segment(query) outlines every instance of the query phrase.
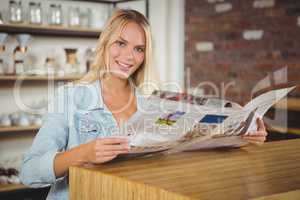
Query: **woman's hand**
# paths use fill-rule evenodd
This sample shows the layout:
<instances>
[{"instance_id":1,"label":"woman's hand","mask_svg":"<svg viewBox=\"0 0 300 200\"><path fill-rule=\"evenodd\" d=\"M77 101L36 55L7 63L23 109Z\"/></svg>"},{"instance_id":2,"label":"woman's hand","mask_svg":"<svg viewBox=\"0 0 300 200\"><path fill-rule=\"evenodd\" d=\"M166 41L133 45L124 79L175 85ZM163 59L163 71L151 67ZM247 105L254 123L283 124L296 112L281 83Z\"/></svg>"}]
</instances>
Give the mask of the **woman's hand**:
<instances>
[{"instance_id":1,"label":"woman's hand","mask_svg":"<svg viewBox=\"0 0 300 200\"><path fill-rule=\"evenodd\" d=\"M124 138L116 138L111 137L107 138L98 138L90 142L85 144L81 147L84 152L84 161L87 163L91 163L96 164L103 163L109 161L113 159L118 155L121 154L128 153L129 149L129 147L128 140Z\"/></svg>"},{"instance_id":2,"label":"woman's hand","mask_svg":"<svg viewBox=\"0 0 300 200\"><path fill-rule=\"evenodd\" d=\"M54 159L54 170L56 178L64 176L68 171L69 167L74 165L76 166L91 163L95 164L102 163L109 161L116 157L118 155L123 153L127 153L129 151L129 147L128 140L124 138L115 138L112 137L108 138L99 138L92 141L88 143L77 146L64 152L57 153Z\"/></svg>"},{"instance_id":3,"label":"woman's hand","mask_svg":"<svg viewBox=\"0 0 300 200\"><path fill-rule=\"evenodd\" d=\"M257 124L258 128L256 132L253 132L249 134L245 135L242 136L242 138L253 144L262 144L264 143L266 139L267 133L263 120L259 118L257 118Z\"/></svg>"}]
</instances>

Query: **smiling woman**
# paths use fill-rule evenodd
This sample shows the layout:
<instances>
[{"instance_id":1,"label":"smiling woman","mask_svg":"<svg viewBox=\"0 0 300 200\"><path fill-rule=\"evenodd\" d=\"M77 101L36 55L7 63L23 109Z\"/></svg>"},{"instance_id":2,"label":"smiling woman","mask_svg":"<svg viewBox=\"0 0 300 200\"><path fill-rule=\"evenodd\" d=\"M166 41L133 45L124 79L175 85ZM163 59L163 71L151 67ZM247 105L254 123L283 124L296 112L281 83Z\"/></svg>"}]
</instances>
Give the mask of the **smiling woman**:
<instances>
[{"instance_id":1,"label":"smiling woman","mask_svg":"<svg viewBox=\"0 0 300 200\"><path fill-rule=\"evenodd\" d=\"M149 80L152 51L152 44L149 22L141 13L133 10L117 10L104 28L98 41L95 60L88 74L76 84L59 88L52 104L53 109L46 116L44 122L35 139L31 148L24 158L21 173L21 179L24 184L34 187L43 187L47 185L52 185L47 199L57 199L61 200L68 199L68 170L70 166L75 165L96 164L108 162L120 154L128 152L129 148L127 139L114 136L121 126L130 120L135 120L135 114L141 104L141 96L138 87Z\"/></svg>"}]
</instances>

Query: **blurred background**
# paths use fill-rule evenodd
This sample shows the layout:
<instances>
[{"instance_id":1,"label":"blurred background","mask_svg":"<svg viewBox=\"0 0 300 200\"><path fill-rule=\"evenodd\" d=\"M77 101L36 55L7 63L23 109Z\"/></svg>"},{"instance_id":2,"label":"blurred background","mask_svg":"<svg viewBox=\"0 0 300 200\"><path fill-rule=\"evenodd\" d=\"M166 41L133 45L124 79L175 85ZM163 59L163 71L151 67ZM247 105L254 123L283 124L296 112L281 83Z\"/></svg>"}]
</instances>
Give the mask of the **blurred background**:
<instances>
[{"instance_id":1,"label":"blurred background","mask_svg":"<svg viewBox=\"0 0 300 200\"><path fill-rule=\"evenodd\" d=\"M49 93L62 84L80 79L88 70L93 59L95 47L103 25L115 9L124 8L136 9L148 17L151 25L154 41L154 68L163 90L192 93L197 95L228 99L244 105L261 91L279 86L299 84L300 76L300 1L296 0L102 0L75 1L67 0L1 0L0 15L0 197L7 199L43 199L47 193L47 189L29 189L20 184L18 174L22 157L30 146L41 124L41 119L47 108ZM268 141L298 138L300 134L299 114L300 108L300 88L298 87L289 94L288 99L281 101L269 110L265 118L269 132Z\"/></svg>"}]
</instances>

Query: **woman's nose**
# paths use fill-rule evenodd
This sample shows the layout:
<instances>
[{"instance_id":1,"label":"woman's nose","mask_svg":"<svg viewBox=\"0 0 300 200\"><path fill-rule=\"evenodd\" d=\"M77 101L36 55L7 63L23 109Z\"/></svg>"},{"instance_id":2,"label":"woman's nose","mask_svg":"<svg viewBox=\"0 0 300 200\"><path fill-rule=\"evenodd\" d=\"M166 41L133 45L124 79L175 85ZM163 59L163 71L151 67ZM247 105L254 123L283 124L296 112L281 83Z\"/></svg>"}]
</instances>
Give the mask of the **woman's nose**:
<instances>
[{"instance_id":1,"label":"woman's nose","mask_svg":"<svg viewBox=\"0 0 300 200\"><path fill-rule=\"evenodd\" d=\"M126 49L125 47L124 53L125 54L123 54L126 59L129 60L133 60L134 58L134 53L133 55L134 52L132 48L131 47L127 47Z\"/></svg>"}]
</instances>

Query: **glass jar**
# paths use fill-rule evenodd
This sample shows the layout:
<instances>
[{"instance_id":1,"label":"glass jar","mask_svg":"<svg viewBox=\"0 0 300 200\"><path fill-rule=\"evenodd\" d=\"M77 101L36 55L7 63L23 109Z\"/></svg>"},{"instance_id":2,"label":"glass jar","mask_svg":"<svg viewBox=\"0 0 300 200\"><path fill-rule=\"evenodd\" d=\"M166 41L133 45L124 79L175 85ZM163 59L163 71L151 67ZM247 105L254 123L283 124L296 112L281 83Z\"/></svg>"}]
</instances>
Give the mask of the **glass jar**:
<instances>
[{"instance_id":1,"label":"glass jar","mask_svg":"<svg viewBox=\"0 0 300 200\"><path fill-rule=\"evenodd\" d=\"M29 5L29 23L34 24L41 24L42 22L42 12L41 5L40 3L30 2Z\"/></svg>"},{"instance_id":2,"label":"glass jar","mask_svg":"<svg viewBox=\"0 0 300 200\"><path fill-rule=\"evenodd\" d=\"M22 5L20 1L18 2L17 2L13 0L11 0L9 3L9 21L12 23L22 23L23 21L23 12Z\"/></svg>"},{"instance_id":3,"label":"glass jar","mask_svg":"<svg viewBox=\"0 0 300 200\"><path fill-rule=\"evenodd\" d=\"M74 27L79 27L80 25L80 11L78 7L70 7L69 10L69 26Z\"/></svg>"},{"instance_id":4,"label":"glass jar","mask_svg":"<svg viewBox=\"0 0 300 200\"><path fill-rule=\"evenodd\" d=\"M0 59L0 75L3 75L5 71L5 67L2 59Z\"/></svg>"},{"instance_id":5,"label":"glass jar","mask_svg":"<svg viewBox=\"0 0 300 200\"><path fill-rule=\"evenodd\" d=\"M19 75L23 75L25 72L25 67L23 61L18 61L20 60L16 61L15 62L15 67L14 65L15 70L15 74Z\"/></svg>"},{"instance_id":6,"label":"glass jar","mask_svg":"<svg viewBox=\"0 0 300 200\"><path fill-rule=\"evenodd\" d=\"M50 5L49 14L48 23L51 25L62 25L62 12L61 5L50 4L52 5Z\"/></svg>"},{"instance_id":7,"label":"glass jar","mask_svg":"<svg viewBox=\"0 0 300 200\"><path fill-rule=\"evenodd\" d=\"M4 20L1 12L0 14L0 24L4 24Z\"/></svg>"},{"instance_id":8,"label":"glass jar","mask_svg":"<svg viewBox=\"0 0 300 200\"><path fill-rule=\"evenodd\" d=\"M77 55L76 54L77 50L76 48L72 49L74 48L65 48L64 51L65 49L66 57L66 63L64 69L66 74L78 74L79 72L79 64L77 59Z\"/></svg>"},{"instance_id":9,"label":"glass jar","mask_svg":"<svg viewBox=\"0 0 300 200\"><path fill-rule=\"evenodd\" d=\"M86 71L89 71L91 68L94 61L95 54L96 52L95 48L88 48L85 53L86 63Z\"/></svg>"},{"instance_id":10,"label":"glass jar","mask_svg":"<svg viewBox=\"0 0 300 200\"><path fill-rule=\"evenodd\" d=\"M90 8L86 8L82 10L80 14L80 21L81 27L86 27L84 28L90 27L91 19L91 10Z\"/></svg>"}]
</instances>

